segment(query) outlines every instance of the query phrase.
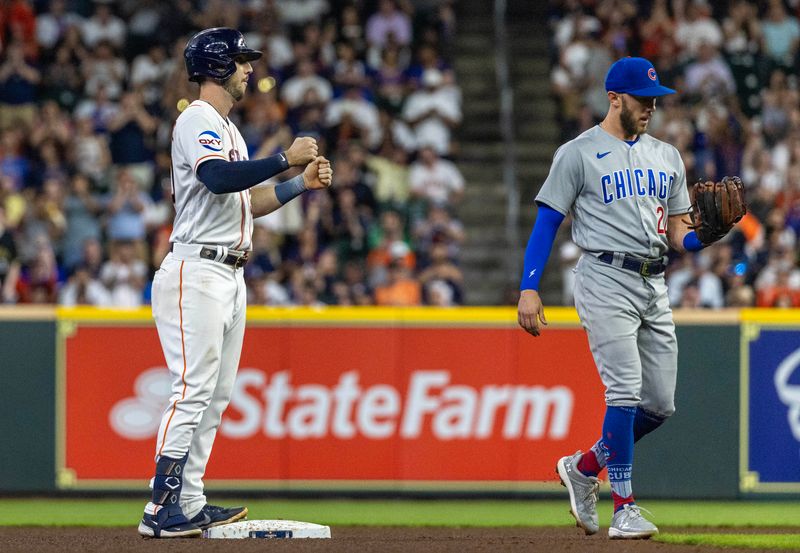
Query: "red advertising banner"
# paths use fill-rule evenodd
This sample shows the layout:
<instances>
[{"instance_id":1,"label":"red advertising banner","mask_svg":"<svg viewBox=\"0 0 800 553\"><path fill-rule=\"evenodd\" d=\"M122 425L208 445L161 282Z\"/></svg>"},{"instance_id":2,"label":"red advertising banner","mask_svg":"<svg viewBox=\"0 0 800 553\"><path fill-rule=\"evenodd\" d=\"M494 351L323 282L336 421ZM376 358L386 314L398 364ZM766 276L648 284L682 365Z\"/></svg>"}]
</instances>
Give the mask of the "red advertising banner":
<instances>
[{"instance_id":1,"label":"red advertising banner","mask_svg":"<svg viewBox=\"0 0 800 553\"><path fill-rule=\"evenodd\" d=\"M582 328L549 328L537 340L513 327L417 325L354 327L345 325L306 326L294 324L279 326L248 326L233 397L222 421L206 475L207 481L262 482L272 486L295 482L311 487L333 483L365 487L378 483L383 488L406 483L449 484L552 481L556 459L592 444L598 437L604 410L603 393ZM152 473L157 428L170 393L170 381L154 326L86 323L79 323L63 341L62 471L71 477L59 479L62 486L126 486L147 481Z\"/></svg>"}]
</instances>

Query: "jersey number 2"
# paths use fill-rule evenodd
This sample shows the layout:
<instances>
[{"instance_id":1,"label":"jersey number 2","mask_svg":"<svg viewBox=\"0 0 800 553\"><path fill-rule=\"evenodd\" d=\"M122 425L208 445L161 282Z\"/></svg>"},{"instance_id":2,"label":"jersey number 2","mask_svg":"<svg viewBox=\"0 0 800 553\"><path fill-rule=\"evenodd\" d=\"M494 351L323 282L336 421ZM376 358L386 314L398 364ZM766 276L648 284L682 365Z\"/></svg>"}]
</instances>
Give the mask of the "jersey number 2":
<instances>
[{"instance_id":1,"label":"jersey number 2","mask_svg":"<svg viewBox=\"0 0 800 553\"><path fill-rule=\"evenodd\" d=\"M657 206L656 212L658 216L657 229L658 234L666 234L667 230L667 220L664 207L662 206Z\"/></svg>"}]
</instances>

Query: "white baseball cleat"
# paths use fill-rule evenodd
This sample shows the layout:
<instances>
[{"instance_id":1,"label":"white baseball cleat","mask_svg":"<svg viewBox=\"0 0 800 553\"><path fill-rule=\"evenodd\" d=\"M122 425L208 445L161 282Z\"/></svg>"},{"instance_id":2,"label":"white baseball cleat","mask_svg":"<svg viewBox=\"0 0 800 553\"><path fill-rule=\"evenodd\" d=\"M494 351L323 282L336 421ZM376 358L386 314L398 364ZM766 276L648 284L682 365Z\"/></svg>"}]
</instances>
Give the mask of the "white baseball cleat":
<instances>
[{"instance_id":1,"label":"white baseball cleat","mask_svg":"<svg viewBox=\"0 0 800 553\"><path fill-rule=\"evenodd\" d=\"M585 476L577 470L577 464L582 454L580 450L573 455L563 457L558 461L556 469L562 483L569 493L571 514L575 517L577 526L583 529L586 535L591 535L599 532L599 520L596 507L599 496L599 480L595 477Z\"/></svg>"},{"instance_id":2,"label":"white baseball cleat","mask_svg":"<svg viewBox=\"0 0 800 553\"><path fill-rule=\"evenodd\" d=\"M641 508L635 504L627 504L613 515L612 522L608 532L609 537L613 539L647 539L658 533L658 528L641 514Z\"/></svg>"}]
</instances>

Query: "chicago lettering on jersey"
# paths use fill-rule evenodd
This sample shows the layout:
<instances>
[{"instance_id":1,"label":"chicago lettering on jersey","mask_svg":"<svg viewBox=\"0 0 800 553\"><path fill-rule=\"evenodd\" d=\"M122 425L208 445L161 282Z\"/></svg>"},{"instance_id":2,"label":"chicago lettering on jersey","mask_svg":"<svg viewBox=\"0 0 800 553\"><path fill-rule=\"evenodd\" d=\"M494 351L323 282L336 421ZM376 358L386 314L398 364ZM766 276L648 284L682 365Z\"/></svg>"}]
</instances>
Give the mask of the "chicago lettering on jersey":
<instances>
[{"instance_id":1,"label":"chicago lettering on jersey","mask_svg":"<svg viewBox=\"0 0 800 553\"><path fill-rule=\"evenodd\" d=\"M655 197L661 200L667 199L675 178L674 175L669 175L664 171L660 171L650 168L636 168L632 169L628 168L603 175L600 182L603 202L607 205L619 200L635 197Z\"/></svg>"}]
</instances>

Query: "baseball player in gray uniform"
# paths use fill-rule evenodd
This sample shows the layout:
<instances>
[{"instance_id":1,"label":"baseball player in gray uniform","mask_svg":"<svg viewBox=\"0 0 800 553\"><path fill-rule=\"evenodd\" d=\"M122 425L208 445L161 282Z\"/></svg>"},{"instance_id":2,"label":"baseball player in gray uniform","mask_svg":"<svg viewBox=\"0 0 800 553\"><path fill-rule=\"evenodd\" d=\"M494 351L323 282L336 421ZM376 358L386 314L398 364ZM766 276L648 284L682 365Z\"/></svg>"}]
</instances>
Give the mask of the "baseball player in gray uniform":
<instances>
[{"instance_id":1,"label":"baseball player in gray uniform","mask_svg":"<svg viewBox=\"0 0 800 553\"><path fill-rule=\"evenodd\" d=\"M576 267L575 303L605 390L606 411L600 439L586 452L560 458L556 471L569 492L571 511L587 535L599 532L596 505L599 485L597 474L607 467L615 508L608 534L611 538L647 538L659 532L635 504L632 486L633 443L657 428L673 413L677 366L677 342L664 278L665 254L670 246L678 251L697 251L703 247L689 221L690 204L684 165L677 149L646 134L648 123L656 107L657 98L675 91L661 85L653 65L644 58L621 58L609 68L605 83L610 107L604 120L557 150L548 176L535 200L540 208L526 252L518 311L518 324L535 337L547 322L537 289L558 227L567 214L573 214L572 239L584 251Z\"/></svg>"},{"instance_id":2,"label":"baseball player in gray uniform","mask_svg":"<svg viewBox=\"0 0 800 553\"><path fill-rule=\"evenodd\" d=\"M210 28L193 36L183 52L190 80L200 83L200 96L179 115L172 134L172 183L176 214L171 239L172 247L153 279L152 310L167 364L173 378L172 395L164 413L157 438L155 476L151 482L152 498L147 504L137 531L147 538L199 537L204 529L242 519L248 514L245 507L226 508L207 504L202 480L220 420L229 402L239 362L245 327L246 293L243 271L251 245L253 219L270 213L308 189L320 189L332 184L331 164L319 154L314 138L297 138L289 149L266 159L248 160L246 143L228 115L234 103L243 98L252 69L250 62L262 57L260 52L247 48L241 32L228 28ZM307 165L301 175L276 185L260 185L264 181L294 165Z\"/></svg>"}]
</instances>

